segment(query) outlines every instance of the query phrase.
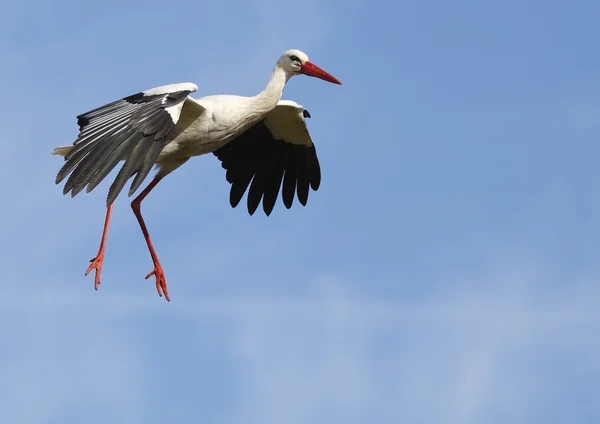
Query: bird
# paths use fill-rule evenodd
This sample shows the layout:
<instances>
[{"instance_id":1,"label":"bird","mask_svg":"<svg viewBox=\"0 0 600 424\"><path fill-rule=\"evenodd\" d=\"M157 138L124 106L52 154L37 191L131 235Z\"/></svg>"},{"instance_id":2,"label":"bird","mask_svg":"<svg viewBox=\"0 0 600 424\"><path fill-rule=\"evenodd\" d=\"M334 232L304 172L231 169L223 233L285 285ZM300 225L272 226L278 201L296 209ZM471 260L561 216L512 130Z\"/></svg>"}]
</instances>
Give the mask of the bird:
<instances>
[{"instance_id":1,"label":"bird","mask_svg":"<svg viewBox=\"0 0 600 424\"><path fill-rule=\"evenodd\" d=\"M104 258L107 238L114 202L128 181L133 177L128 196L135 194L152 169L156 167L156 175L130 204L143 234L154 266L145 279L155 276L157 294L170 301L165 275L141 212L141 203L161 180L193 157L211 153L220 161L230 187L230 205L235 209L247 191L247 208L250 215L254 214L262 200L263 210L267 217L271 214L280 191L284 207L290 209L295 197L305 207L310 189L317 191L321 181L321 168L305 119L311 115L302 105L290 100L281 100L286 83L294 76L304 75L341 85L338 79L310 61L306 53L294 48L284 52L277 61L267 85L259 94L251 97L232 95L210 95L196 99L191 96L199 87L191 82L166 85L139 92L104 105L77 116L79 133L72 145L57 147L51 153L64 157L64 162L57 174L55 184L59 184L67 177L62 193L74 197L85 189L88 193L95 189L119 163L123 162L107 193L105 218L99 250L84 274L95 271L94 289L98 291Z\"/></svg>"}]
</instances>

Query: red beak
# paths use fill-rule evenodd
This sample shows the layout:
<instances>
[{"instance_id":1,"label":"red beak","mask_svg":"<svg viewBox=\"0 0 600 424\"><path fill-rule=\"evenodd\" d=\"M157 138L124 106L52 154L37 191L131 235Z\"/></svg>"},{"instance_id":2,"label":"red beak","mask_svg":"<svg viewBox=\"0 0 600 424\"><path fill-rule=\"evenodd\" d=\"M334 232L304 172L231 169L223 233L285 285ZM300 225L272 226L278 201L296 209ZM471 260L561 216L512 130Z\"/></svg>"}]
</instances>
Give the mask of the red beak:
<instances>
[{"instance_id":1,"label":"red beak","mask_svg":"<svg viewBox=\"0 0 600 424\"><path fill-rule=\"evenodd\" d=\"M341 85L342 84L338 79L333 76L312 63L307 61L301 65L301 73L302 73L308 76L319 78L332 83Z\"/></svg>"}]
</instances>

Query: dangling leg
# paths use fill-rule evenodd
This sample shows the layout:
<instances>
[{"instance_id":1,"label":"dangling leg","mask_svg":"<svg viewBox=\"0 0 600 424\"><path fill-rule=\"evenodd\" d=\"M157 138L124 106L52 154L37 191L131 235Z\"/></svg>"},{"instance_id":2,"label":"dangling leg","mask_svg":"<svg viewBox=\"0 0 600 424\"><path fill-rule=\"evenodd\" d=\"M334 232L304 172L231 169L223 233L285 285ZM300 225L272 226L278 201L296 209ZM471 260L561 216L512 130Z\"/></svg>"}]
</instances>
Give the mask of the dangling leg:
<instances>
[{"instance_id":1,"label":"dangling leg","mask_svg":"<svg viewBox=\"0 0 600 424\"><path fill-rule=\"evenodd\" d=\"M156 279L156 286L159 296L163 296L163 291L166 300L170 302L166 281L163 270L153 245L148 231L141 213L141 202L158 183L164 176L159 174L149 184L131 203L132 209L138 221L146 242L154 264L154 270L145 277L147 279L154 275Z\"/></svg>"},{"instance_id":2,"label":"dangling leg","mask_svg":"<svg viewBox=\"0 0 600 424\"><path fill-rule=\"evenodd\" d=\"M100 245L99 250L95 258L90 260L91 264L86 271L85 276L87 276L94 268L96 271L95 276L94 289L97 290L100 284L100 277L104 256L105 247L108 231L112 210L113 204L111 204L107 209L103 232Z\"/></svg>"}]
</instances>

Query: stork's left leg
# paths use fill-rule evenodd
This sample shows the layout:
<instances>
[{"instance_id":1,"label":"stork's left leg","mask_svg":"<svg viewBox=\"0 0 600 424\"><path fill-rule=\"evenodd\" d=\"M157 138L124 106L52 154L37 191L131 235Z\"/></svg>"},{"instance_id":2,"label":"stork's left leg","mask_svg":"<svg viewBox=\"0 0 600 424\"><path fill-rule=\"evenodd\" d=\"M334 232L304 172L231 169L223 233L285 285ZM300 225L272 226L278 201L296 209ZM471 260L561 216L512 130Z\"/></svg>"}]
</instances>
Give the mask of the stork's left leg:
<instances>
[{"instance_id":1,"label":"stork's left leg","mask_svg":"<svg viewBox=\"0 0 600 424\"><path fill-rule=\"evenodd\" d=\"M166 300L170 301L164 272L152 243L150 236L141 213L141 203L153 188L157 185L164 175L158 174L142 192L131 202L131 206L141 228L154 264L154 270L145 277L147 279L154 275L156 279L156 286L159 296L164 295Z\"/></svg>"},{"instance_id":2,"label":"stork's left leg","mask_svg":"<svg viewBox=\"0 0 600 424\"><path fill-rule=\"evenodd\" d=\"M100 284L100 278L102 266L104 258L104 254L106 242L111 216L113 204L110 204L107 209L103 231L100 245L99 250L95 258L92 259L90 265L86 271L85 276L87 276L94 268L96 272L95 277L94 287L97 291Z\"/></svg>"}]
</instances>

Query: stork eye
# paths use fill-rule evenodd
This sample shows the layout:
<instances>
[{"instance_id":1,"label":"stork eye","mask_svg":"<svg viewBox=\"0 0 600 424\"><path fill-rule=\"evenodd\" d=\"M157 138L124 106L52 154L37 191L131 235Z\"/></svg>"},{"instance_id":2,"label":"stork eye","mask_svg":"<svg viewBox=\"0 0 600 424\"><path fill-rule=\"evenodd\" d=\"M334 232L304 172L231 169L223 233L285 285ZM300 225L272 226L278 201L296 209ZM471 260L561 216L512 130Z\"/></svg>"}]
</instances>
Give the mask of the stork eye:
<instances>
[{"instance_id":1,"label":"stork eye","mask_svg":"<svg viewBox=\"0 0 600 424\"><path fill-rule=\"evenodd\" d=\"M296 56L294 55L292 55L289 57L291 61L297 62L300 63L300 59Z\"/></svg>"}]
</instances>

